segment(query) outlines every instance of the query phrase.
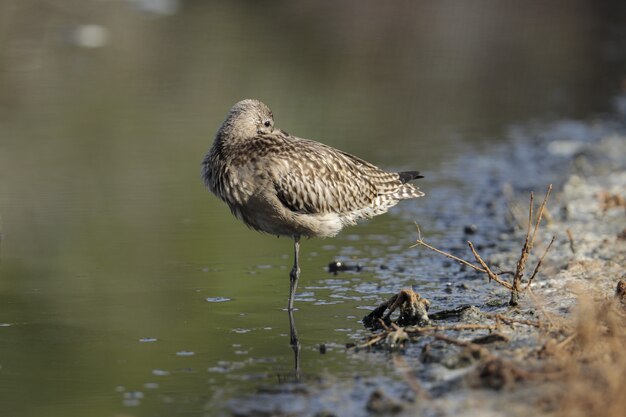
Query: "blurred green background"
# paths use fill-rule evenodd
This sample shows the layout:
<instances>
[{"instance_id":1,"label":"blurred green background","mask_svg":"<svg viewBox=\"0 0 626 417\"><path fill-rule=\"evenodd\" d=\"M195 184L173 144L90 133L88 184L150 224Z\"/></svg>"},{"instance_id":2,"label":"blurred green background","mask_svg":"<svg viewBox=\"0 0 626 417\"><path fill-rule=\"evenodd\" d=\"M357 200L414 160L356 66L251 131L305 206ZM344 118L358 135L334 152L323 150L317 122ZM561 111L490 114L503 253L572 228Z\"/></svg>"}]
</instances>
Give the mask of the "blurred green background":
<instances>
[{"instance_id":1,"label":"blurred green background","mask_svg":"<svg viewBox=\"0 0 626 417\"><path fill-rule=\"evenodd\" d=\"M626 7L623 1L435 1L413 2L346 1L62 0L4 0L0 1L0 345L0 406L3 416L209 415L226 400L252 390L262 378L291 369L285 307L292 242L252 233L234 219L224 205L205 191L199 178L199 165L229 107L241 98L259 98L273 109L277 126L299 136L319 140L389 168L418 169L426 173L425 191L437 186L438 171L467 147L487 150L512 123L599 114L611 109L613 97L621 91L624 76ZM373 302L348 301L328 306L301 302L296 316L303 341L303 367L336 375L373 372L367 364L347 363L340 348L323 357L313 351L320 341L343 343L359 331L360 308ZM332 241L304 241L303 286L330 278L322 269L335 256L353 253L385 253L389 240L407 246L412 237L407 222L391 214L356 228ZM329 284L315 293L318 301L332 293ZM209 303L207 297L228 297L229 302Z\"/></svg>"}]
</instances>

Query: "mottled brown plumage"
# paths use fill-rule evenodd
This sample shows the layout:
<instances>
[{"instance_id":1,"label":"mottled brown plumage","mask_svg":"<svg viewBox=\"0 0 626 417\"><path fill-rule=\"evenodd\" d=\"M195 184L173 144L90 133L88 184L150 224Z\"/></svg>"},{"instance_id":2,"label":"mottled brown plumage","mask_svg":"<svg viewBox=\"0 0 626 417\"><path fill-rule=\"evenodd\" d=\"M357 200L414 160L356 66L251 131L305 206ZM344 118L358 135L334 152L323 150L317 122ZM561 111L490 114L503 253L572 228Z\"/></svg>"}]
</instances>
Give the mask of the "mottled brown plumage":
<instances>
[{"instance_id":1,"label":"mottled brown plumage","mask_svg":"<svg viewBox=\"0 0 626 417\"><path fill-rule=\"evenodd\" d=\"M291 310L299 271L297 259L300 237L334 237L343 227L385 212L401 200L424 196L420 189L406 182L421 177L414 171L400 173L386 172L359 158L315 141L295 137L275 127L272 113L266 105L256 100L243 100L234 105L218 131L213 145L202 162L202 177L209 190L226 202L235 216L253 229L279 236L294 237L296 261L291 274L292 289L288 305Z\"/></svg>"}]
</instances>

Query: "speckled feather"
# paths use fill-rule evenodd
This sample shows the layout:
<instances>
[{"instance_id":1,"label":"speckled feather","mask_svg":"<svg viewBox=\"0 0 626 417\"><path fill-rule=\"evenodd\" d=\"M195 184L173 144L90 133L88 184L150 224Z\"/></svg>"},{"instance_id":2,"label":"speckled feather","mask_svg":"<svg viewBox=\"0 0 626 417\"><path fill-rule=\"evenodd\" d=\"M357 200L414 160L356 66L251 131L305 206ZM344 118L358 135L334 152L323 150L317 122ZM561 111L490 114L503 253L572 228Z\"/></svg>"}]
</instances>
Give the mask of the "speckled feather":
<instances>
[{"instance_id":1,"label":"speckled feather","mask_svg":"<svg viewBox=\"0 0 626 417\"><path fill-rule=\"evenodd\" d=\"M292 136L281 130L273 127L273 115L267 106L257 100L245 100L235 105L218 131L214 143L202 162L202 177L210 190L228 204L233 214L253 229L277 235L298 236L334 236L346 225L383 213L402 200L424 196L418 188L405 182L419 177L417 172L396 173L384 171L357 157L317 142Z\"/></svg>"}]
</instances>

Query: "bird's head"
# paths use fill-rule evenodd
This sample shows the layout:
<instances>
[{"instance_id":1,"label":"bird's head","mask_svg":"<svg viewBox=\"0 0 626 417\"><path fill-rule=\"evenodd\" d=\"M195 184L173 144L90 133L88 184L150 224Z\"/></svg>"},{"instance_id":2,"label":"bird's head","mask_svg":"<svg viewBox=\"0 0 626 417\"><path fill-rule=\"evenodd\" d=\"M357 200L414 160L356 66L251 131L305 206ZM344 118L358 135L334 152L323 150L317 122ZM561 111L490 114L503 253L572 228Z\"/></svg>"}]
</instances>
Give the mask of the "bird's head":
<instances>
[{"instance_id":1,"label":"bird's head","mask_svg":"<svg viewBox=\"0 0 626 417\"><path fill-rule=\"evenodd\" d=\"M245 99L235 104L230 110L226 119L221 126L220 131L232 138L244 139L249 139L259 134L264 134L271 133L274 129L274 124L273 115L270 109L263 103L254 99Z\"/></svg>"}]
</instances>

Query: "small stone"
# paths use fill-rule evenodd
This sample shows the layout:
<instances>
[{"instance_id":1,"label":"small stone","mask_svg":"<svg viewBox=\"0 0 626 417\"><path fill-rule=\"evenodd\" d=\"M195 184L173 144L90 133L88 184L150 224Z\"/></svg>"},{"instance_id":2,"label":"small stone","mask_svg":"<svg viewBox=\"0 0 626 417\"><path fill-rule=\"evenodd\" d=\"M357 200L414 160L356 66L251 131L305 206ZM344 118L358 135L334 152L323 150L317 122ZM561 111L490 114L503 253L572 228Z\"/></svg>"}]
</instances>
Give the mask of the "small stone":
<instances>
[{"instance_id":1,"label":"small stone","mask_svg":"<svg viewBox=\"0 0 626 417\"><path fill-rule=\"evenodd\" d=\"M484 344L488 344L500 342L508 342L509 338L501 334L497 333L490 333L490 334L472 339L471 343L486 345Z\"/></svg>"},{"instance_id":2,"label":"small stone","mask_svg":"<svg viewBox=\"0 0 626 417\"><path fill-rule=\"evenodd\" d=\"M380 415L386 415L397 414L403 410L403 405L393 400L387 396L381 391L377 389L372 392L366 404L366 408L369 412Z\"/></svg>"},{"instance_id":3,"label":"small stone","mask_svg":"<svg viewBox=\"0 0 626 417\"><path fill-rule=\"evenodd\" d=\"M471 225L466 225L464 228L464 233L467 235L471 235L476 234L478 230L478 226L474 224L469 224Z\"/></svg>"},{"instance_id":4,"label":"small stone","mask_svg":"<svg viewBox=\"0 0 626 417\"><path fill-rule=\"evenodd\" d=\"M336 276L340 272L352 271L359 272L363 269L362 265L358 264L346 264L338 260L334 260L328 264L328 272Z\"/></svg>"}]
</instances>

